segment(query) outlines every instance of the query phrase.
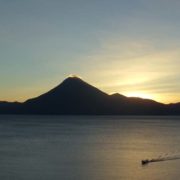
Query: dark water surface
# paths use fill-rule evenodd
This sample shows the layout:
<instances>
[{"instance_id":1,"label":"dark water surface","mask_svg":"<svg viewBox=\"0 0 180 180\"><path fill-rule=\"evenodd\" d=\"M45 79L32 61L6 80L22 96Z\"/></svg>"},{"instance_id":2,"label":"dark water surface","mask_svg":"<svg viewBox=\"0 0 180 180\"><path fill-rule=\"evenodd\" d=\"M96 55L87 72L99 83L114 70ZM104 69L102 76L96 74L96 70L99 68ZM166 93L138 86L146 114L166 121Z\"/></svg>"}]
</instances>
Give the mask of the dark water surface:
<instances>
[{"instance_id":1,"label":"dark water surface","mask_svg":"<svg viewBox=\"0 0 180 180\"><path fill-rule=\"evenodd\" d=\"M159 156L180 156L180 117L138 117L106 116L94 116L90 117L86 116L0 116L0 179L3 180L122 180L171 180L180 179L180 160L163 161L150 164L146 166L141 166L140 160L148 158L156 158Z\"/></svg>"}]
</instances>

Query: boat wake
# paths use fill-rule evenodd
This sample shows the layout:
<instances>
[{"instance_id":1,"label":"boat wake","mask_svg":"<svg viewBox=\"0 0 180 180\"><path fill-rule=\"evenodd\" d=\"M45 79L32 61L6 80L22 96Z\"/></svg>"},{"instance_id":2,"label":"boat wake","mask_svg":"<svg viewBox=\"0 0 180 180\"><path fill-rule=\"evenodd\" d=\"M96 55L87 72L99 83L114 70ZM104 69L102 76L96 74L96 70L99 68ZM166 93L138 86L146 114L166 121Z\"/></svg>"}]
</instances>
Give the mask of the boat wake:
<instances>
[{"instance_id":1,"label":"boat wake","mask_svg":"<svg viewBox=\"0 0 180 180\"><path fill-rule=\"evenodd\" d=\"M141 163L142 165L146 165L153 162L167 161L172 160L176 160L180 159L180 155L171 155L165 154L167 155L156 157L158 158L146 159L142 160Z\"/></svg>"}]
</instances>

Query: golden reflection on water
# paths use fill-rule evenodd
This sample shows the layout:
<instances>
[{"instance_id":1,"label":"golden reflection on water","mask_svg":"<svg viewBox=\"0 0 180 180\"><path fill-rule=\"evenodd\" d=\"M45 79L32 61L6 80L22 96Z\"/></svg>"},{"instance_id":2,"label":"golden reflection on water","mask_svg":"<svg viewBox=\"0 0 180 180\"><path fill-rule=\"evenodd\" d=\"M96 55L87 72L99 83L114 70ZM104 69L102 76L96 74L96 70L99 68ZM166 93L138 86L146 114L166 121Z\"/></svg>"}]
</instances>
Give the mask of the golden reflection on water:
<instances>
[{"instance_id":1,"label":"golden reflection on water","mask_svg":"<svg viewBox=\"0 0 180 180\"><path fill-rule=\"evenodd\" d=\"M4 180L9 178L14 180L25 179L30 179L43 180L50 179L57 180L61 179L66 180L142 180L161 180L179 179L180 175L179 170L180 164L180 160L166 161L151 163L146 166L141 166L141 160L154 158L167 153L171 155L176 152L180 152L180 121L179 117L142 117L104 116L84 117L42 116L3 116L0 120L0 133L1 137L0 146L0 157L1 161L0 168L1 169L0 178Z\"/></svg>"},{"instance_id":2,"label":"golden reflection on water","mask_svg":"<svg viewBox=\"0 0 180 180\"><path fill-rule=\"evenodd\" d=\"M174 147L170 145L173 141L173 135L168 135L167 128L166 126L160 126L160 122L145 123L140 121L137 124L137 120L136 122L121 123L111 126L111 130L106 131L106 134L101 134L98 140L97 135L96 137L94 147L93 146L94 151L89 153L94 162L92 166L96 169L96 173L93 174L99 177L99 179L107 180L112 179L144 179L169 179L171 176L168 175L167 169L170 169L175 172L175 176L178 175L177 167L179 167L175 165L180 165L180 161L169 162L169 161L158 162L149 164L146 166L142 166L141 161L143 159L148 159L157 158L161 155L163 155L168 152L173 152ZM168 174L172 175L172 172Z\"/></svg>"}]
</instances>

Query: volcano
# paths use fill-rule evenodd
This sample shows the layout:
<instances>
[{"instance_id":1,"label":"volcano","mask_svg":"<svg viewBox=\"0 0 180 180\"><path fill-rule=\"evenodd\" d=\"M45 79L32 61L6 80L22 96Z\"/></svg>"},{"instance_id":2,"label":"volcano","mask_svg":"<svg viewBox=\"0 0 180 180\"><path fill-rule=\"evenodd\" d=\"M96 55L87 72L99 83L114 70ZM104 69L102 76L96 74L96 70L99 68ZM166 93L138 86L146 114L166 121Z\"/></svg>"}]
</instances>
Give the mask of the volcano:
<instances>
[{"instance_id":1,"label":"volcano","mask_svg":"<svg viewBox=\"0 0 180 180\"><path fill-rule=\"evenodd\" d=\"M174 104L168 104L168 105L154 101L155 100L131 97L127 97L123 95L117 93L112 95L109 95L79 78L77 77L69 77L66 79L56 87L45 93L37 97L28 100L23 103L18 103L0 102L0 114L49 114L72 115L180 115L180 103Z\"/></svg>"}]
</instances>

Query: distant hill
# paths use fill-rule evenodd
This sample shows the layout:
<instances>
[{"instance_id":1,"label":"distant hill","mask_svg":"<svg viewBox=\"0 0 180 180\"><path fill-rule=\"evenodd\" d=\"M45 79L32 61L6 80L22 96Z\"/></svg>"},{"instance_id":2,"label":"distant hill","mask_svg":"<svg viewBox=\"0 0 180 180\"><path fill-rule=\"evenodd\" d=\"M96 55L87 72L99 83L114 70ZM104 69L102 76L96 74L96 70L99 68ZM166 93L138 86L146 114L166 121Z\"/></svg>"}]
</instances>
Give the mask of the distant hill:
<instances>
[{"instance_id":1,"label":"distant hill","mask_svg":"<svg viewBox=\"0 0 180 180\"><path fill-rule=\"evenodd\" d=\"M180 115L180 103L167 105L149 99L145 99L132 97L128 97L118 94L109 95L96 88L80 79L76 77L70 77L66 79L59 85L46 93L34 98L28 100L23 103L19 103L17 102L13 103L5 102L0 102L0 114L51 114L74 115Z\"/></svg>"},{"instance_id":2,"label":"distant hill","mask_svg":"<svg viewBox=\"0 0 180 180\"><path fill-rule=\"evenodd\" d=\"M14 102L12 103L4 101L0 101L0 114L16 114L22 112L20 110L22 106L22 103Z\"/></svg>"}]
</instances>

